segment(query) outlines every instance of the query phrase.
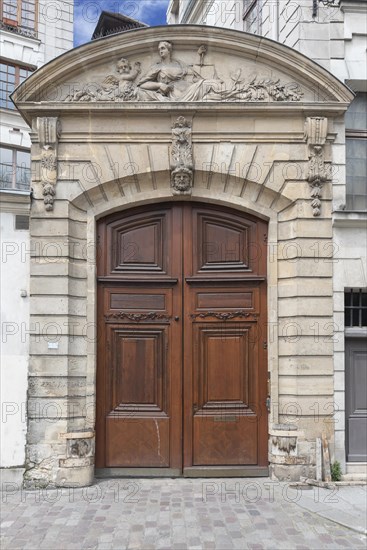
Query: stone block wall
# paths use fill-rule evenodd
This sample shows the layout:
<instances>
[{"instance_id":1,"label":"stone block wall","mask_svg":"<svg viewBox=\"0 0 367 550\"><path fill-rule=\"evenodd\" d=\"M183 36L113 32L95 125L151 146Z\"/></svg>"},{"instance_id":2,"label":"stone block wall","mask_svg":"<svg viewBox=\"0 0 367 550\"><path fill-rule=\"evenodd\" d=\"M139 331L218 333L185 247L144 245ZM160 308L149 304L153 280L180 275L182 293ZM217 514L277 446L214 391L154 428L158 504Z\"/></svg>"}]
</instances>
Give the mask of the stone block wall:
<instances>
[{"instance_id":1,"label":"stone block wall","mask_svg":"<svg viewBox=\"0 0 367 550\"><path fill-rule=\"evenodd\" d=\"M32 336L31 349L28 410L28 451L26 480L29 485L74 483L77 479L85 485L93 480L93 441L97 328L95 324L95 243L94 231L96 218L111 211L171 198L169 158L171 115L163 114L155 121L155 136L150 134L146 119L136 115L125 124L135 130L136 139L116 118L105 119L103 126L85 127L82 120L65 114L62 119L62 130L58 148L58 177L55 200L52 213L45 210L41 181L35 179L31 226L32 251L31 268L31 322L36 328ZM252 127L254 120L248 116L235 122L231 116L221 116L214 125L212 115L196 114L193 118L193 146L195 154L195 180L191 200L213 201L270 219L268 250L269 283L268 326L269 370L271 378L270 459L273 477L290 479L312 474L314 467L314 440L322 432L333 438L333 350L329 326L333 321L330 195L330 183L323 188L322 214L315 219L311 205L309 184L305 180L308 170L308 150L306 141L297 141L297 136L302 135L303 116L267 119L267 131L258 132L249 140L240 133ZM79 434L78 448L88 447L88 456L70 456L68 441L76 437L69 434ZM33 159L40 163L39 138L33 133ZM277 438L291 437L291 447L280 444ZM243 178L245 166L253 171L252 177ZM235 140L222 139L230 129ZM88 144L82 135L88 132ZM77 139L78 147L70 146ZM111 144L109 134L115 137Z\"/></svg>"}]
</instances>

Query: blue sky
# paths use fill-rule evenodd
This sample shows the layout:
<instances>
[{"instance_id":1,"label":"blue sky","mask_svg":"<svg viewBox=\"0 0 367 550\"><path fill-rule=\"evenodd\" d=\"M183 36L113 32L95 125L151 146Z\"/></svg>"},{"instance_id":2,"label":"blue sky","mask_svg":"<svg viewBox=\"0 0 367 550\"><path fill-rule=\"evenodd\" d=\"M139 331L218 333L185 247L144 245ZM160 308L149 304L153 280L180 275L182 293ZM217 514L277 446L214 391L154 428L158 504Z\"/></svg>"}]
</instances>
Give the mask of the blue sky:
<instances>
[{"instance_id":1,"label":"blue sky","mask_svg":"<svg viewBox=\"0 0 367 550\"><path fill-rule=\"evenodd\" d=\"M166 10L170 0L74 0L74 46L78 46L86 42L90 41L91 37L102 10L121 13L133 18L137 19L151 26L165 24L166 22Z\"/></svg>"}]
</instances>

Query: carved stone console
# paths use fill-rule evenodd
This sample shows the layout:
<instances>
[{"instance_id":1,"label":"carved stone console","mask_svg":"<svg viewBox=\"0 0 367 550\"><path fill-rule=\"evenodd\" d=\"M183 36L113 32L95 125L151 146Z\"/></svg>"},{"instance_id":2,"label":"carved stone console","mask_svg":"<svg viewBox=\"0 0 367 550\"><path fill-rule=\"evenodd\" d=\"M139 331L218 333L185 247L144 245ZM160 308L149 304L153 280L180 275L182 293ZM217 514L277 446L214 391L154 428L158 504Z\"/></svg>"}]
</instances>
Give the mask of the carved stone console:
<instances>
[{"instance_id":1,"label":"carved stone console","mask_svg":"<svg viewBox=\"0 0 367 550\"><path fill-rule=\"evenodd\" d=\"M311 188L311 196L312 200L311 204L313 211L313 216L320 216L321 212L321 202L322 188L325 182L329 179L328 171L325 164L324 153L324 147L326 140L328 128L328 120L324 117L309 117L306 119L305 132L305 136L307 140L309 151L309 160L308 175L307 179Z\"/></svg>"},{"instance_id":2,"label":"carved stone console","mask_svg":"<svg viewBox=\"0 0 367 550\"><path fill-rule=\"evenodd\" d=\"M172 165L171 182L172 193L175 195L191 195L193 178L192 136L191 123L186 120L184 116L180 116L173 125L172 130L171 164Z\"/></svg>"},{"instance_id":3,"label":"carved stone console","mask_svg":"<svg viewBox=\"0 0 367 550\"><path fill-rule=\"evenodd\" d=\"M43 188L43 192L45 208L48 212L53 210L54 199L56 192L55 188L57 181L57 156L58 142L61 132L61 123L57 117L37 117L37 127L39 140L39 144L41 151L41 167L40 171L41 177L41 181Z\"/></svg>"}]
</instances>

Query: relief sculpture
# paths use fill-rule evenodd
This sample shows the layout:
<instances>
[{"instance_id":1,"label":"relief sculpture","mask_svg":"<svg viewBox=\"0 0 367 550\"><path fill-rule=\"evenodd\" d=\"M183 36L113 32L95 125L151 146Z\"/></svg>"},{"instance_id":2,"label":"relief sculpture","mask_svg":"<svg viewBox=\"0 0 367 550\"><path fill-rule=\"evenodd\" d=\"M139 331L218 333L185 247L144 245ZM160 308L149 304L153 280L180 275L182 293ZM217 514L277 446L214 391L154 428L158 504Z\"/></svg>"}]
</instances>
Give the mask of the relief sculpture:
<instances>
[{"instance_id":1,"label":"relief sculpture","mask_svg":"<svg viewBox=\"0 0 367 550\"><path fill-rule=\"evenodd\" d=\"M324 150L328 129L328 120L324 117L307 117L305 127L305 137L308 143L309 155L308 180L311 190L311 205L314 217L321 216L321 207L322 189L325 183L331 179L330 167L325 164L325 155Z\"/></svg>"},{"instance_id":2,"label":"relief sculpture","mask_svg":"<svg viewBox=\"0 0 367 550\"><path fill-rule=\"evenodd\" d=\"M58 143L60 136L61 129L60 120L56 117L37 117L37 127L39 140L41 168L40 176L42 187L42 191L46 211L52 211L53 209L56 192L58 161Z\"/></svg>"},{"instance_id":3,"label":"relief sculpture","mask_svg":"<svg viewBox=\"0 0 367 550\"><path fill-rule=\"evenodd\" d=\"M171 152L172 166L171 181L172 193L176 195L185 194L191 194L193 178L192 134L191 124L181 115L172 126L172 145Z\"/></svg>"},{"instance_id":4,"label":"relief sculpture","mask_svg":"<svg viewBox=\"0 0 367 550\"><path fill-rule=\"evenodd\" d=\"M154 64L142 74L141 63L136 61L134 66L125 58L119 60L116 66L116 74L107 76L101 84L87 84L83 89L75 90L64 99L69 102L89 102L104 101L127 102L193 102L197 101L220 102L255 102L300 101L303 95L299 85L295 83L283 83L278 79L264 78L259 75L246 75L243 69L239 68L231 74L226 79L219 76L215 65L204 62L208 47L201 45L198 51L199 60L197 64L187 64L173 55L173 43L166 41L161 41L158 46L160 60Z\"/></svg>"},{"instance_id":5,"label":"relief sculpture","mask_svg":"<svg viewBox=\"0 0 367 550\"><path fill-rule=\"evenodd\" d=\"M133 83L141 72L141 64L138 62L134 63L134 69L126 58L121 58L116 65L116 75L108 75L100 86L88 86L81 90L76 91L67 97L65 101L79 101L83 102L96 101L128 101L135 98L135 89Z\"/></svg>"}]
</instances>

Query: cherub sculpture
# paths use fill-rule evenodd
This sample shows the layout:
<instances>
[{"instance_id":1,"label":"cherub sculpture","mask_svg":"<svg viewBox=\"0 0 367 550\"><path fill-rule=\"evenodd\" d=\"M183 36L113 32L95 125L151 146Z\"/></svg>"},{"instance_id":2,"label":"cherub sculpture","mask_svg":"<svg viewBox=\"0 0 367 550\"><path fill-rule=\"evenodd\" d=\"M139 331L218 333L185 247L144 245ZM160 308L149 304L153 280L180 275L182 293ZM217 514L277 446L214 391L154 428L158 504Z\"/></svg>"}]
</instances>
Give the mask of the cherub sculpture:
<instances>
[{"instance_id":1,"label":"cherub sculpture","mask_svg":"<svg viewBox=\"0 0 367 550\"><path fill-rule=\"evenodd\" d=\"M65 101L70 101L91 102L100 101L123 100L134 99L135 89L134 82L141 72L141 62L136 62L133 69L130 62L126 58L121 58L116 65L116 71L117 75L108 75L104 80L101 85L96 86L90 85L86 85L82 90L78 90L68 96Z\"/></svg>"},{"instance_id":2,"label":"cherub sculpture","mask_svg":"<svg viewBox=\"0 0 367 550\"><path fill-rule=\"evenodd\" d=\"M134 92L134 88L132 84L141 72L141 62L135 62L134 69L128 60L124 58L121 58L116 65L117 76L113 75L108 75L102 83L102 87L104 91L104 96L106 92L110 99L110 94L113 94L115 98L129 99Z\"/></svg>"}]
</instances>

